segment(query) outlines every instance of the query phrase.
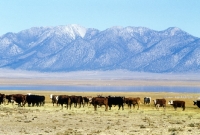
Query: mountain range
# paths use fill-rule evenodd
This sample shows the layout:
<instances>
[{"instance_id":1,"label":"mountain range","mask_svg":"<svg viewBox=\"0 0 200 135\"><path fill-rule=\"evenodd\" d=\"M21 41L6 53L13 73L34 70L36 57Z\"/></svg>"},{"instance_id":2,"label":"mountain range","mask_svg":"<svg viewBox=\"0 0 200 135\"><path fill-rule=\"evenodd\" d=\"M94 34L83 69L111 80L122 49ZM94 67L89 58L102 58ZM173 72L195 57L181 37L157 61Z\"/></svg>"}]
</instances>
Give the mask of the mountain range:
<instances>
[{"instance_id":1,"label":"mountain range","mask_svg":"<svg viewBox=\"0 0 200 135\"><path fill-rule=\"evenodd\" d=\"M58 72L81 71L100 70L102 71L123 69L131 71L161 73L177 72L181 73L188 72L200 72L200 38L193 36L177 27L171 27L161 31L157 31L143 27L112 27L101 31L94 28L86 28L80 25L72 24L73 25L68 25L52 27L35 27L15 33L10 32L5 34L0 37L0 68L16 69L33 71L50 72Z\"/></svg>"}]
</instances>

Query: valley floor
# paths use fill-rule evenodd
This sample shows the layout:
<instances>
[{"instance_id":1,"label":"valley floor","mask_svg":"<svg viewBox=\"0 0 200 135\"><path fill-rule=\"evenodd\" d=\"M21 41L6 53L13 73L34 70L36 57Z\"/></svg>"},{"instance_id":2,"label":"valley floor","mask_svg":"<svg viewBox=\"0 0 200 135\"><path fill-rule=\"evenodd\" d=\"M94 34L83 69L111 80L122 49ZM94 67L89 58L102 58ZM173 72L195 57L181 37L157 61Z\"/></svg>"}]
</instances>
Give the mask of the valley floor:
<instances>
[{"instance_id":1,"label":"valley floor","mask_svg":"<svg viewBox=\"0 0 200 135\"><path fill-rule=\"evenodd\" d=\"M101 93L103 96L110 95L114 95L130 97L139 97L142 99L146 95L151 96L152 99L159 98L164 98L168 101L172 99L177 99L186 101L186 110L182 112L182 108L178 108L175 112L174 108L169 105L167 105L166 109L161 108L158 110L156 110L152 103L149 105L144 105L142 100L139 110L135 108L128 108L126 104L124 110L118 110L117 106L112 108L111 110L105 111L104 106L97 108L97 111L94 111L94 107L92 105L79 108L72 107L72 110L63 109L59 106L53 106L49 97L52 91L37 91L39 95L45 95L46 99L46 103L45 106L39 107L27 107L27 104L24 108L22 107L18 107L15 105L1 105L0 110L0 123L2 123L0 127L0 134L11 135L13 134L18 135L30 134L31 135L65 135L69 134L86 135L155 135L179 134L184 135L195 135L200 134L200 108L193 105L193 100L197 99L200 95L199 93L177 93L151 92L147 93L139 92L130 92L126 93L122 92L115 92L113 93L109 92ZM100 93L96 92L60 92L58 91L52 94L80 95L85 96L95 96ZM1 93L10 94L18 93L25 94L29 91L1 91ZM30 91L33 93L36 91Z\"/></svg>"}]
</instances>

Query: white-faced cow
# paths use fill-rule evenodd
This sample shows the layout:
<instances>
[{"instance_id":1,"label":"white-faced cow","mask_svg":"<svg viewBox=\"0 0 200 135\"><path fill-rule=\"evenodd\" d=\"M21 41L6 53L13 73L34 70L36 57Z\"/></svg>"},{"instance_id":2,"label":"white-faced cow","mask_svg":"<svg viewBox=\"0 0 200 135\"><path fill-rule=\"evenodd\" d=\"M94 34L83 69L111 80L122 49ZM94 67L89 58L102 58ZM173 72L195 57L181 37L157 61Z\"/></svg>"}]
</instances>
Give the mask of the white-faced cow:
<instances>
[{"instance_id":1,"label":"white-faced cow","mask_svg":"<svg viewBox=\"0 0 200 135\"><path fill-rule=\"evenodd\" d=\"M176 111L177 107L182 107L184 112L185 108L185 101L181 101L177 100L175 101L171 100L167 103L173 106Z\"/></svg>"},{"instance_id":2,"label":"white-faced cow","mask_svg":"<svg viewBox=\"0 0 200 135\"><path fill-rule=\"evenodd\" d=\"M56 104L58 105L57 103L58 101L58 95L56 95L50 94L50 98L52 101L53 107L55 103Z\"/></svg>"},{"instance_id":3,"label":"white-faced cow","mask_svg":"<svg viewBox=\"0 0 200 135\"><path fill-rule=\"evenodd\" d=\"M153 99L154 106L155 104L156 109L159 109L159 107L163 107L165 110L166 104L166 100L164 99L155 99L154 101Z\"/></svg>"},{"instance_id":4,"label":"white-faced cow","mask_svg":"<svg viewBox=\"0 0 200 135\"><path fill-rule=\"evenodd\" d=\"M196 104L200 109L200 100L193 101L195 106Z\"/></svg>"}]
</instances>

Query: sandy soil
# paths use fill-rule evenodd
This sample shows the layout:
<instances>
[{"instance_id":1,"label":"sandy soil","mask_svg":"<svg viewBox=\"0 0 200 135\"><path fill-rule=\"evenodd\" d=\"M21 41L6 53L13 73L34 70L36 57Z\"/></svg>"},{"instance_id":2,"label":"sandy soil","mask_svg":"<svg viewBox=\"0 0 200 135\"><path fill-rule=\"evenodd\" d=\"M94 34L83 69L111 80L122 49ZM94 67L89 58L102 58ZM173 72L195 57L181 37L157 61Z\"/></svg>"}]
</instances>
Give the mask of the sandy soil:
<instances>
[{"instance_id":1,"label":"sandy soil","mask_svg":"<svg viewBox=\"0 0 200 135\"><path fill-rule=\"evenodd\" d=\"M122 95L128 97L141 97L141 99L145 96L151 96L152 99L159 98L166 98L167 101L173 99L177 99L186 101L186 109L184 112L180 107L176 111L168 104L166 109L161 108L157 111L152 104L148 105L141 104L139 111L135 108L129 109L126 104L124 110L118 110L118 107L114 107L110 110L106 111L104 107L99 108L95 112L92 105L79 108L72 107L72 109L68 111L65 107L62 111L60 106L52 106L49 96L53 91L37 91L37 93L46 97L46 102L45 106L41 107L23 107L12 106L11 104L7 105L1 105L0 110L0 124L1 122L0 130L0 134L9 135L22 135L26 134L35 135L100 135L165 135L169 134L194 135L200 134L200 110L197 106L193 106L193 102L191 102L200 96L200 94L188 93L159 93L125 92L127 93L119 92L113 93L107 92L103 93L89 92L54 92L53 94L79 95L86 96L96 96L97 94L108 95L115 95L119 96ZM36 91L1 91L1 93L10 94L18 93L25 94L29 92L35 93Z\"/></svg>"}]
</instances>

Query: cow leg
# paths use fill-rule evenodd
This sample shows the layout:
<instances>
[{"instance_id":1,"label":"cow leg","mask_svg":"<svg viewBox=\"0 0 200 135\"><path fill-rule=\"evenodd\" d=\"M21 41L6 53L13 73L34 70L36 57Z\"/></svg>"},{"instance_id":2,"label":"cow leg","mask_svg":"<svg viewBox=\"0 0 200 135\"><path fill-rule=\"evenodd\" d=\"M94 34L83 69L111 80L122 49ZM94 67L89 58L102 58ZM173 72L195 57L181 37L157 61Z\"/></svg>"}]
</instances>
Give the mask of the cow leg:
<instances>
[{"instance_id":1,"label":"cow leg","mask_svg":"<svg viewBox=\"0 0 200 135\"><path fill-rule=\"evenodd\" d=\"M109 105L109 110L111 110L112 105Z\"/></svg>"},{"instance_id":2,"label":"cow leg","mask_svg":"<svg viewBox=\"0 0 200 135\"><path fill-rule=\"evenodd\" d=\"M131 110L131 104L129 102L128 106Z\"/></svg>"},{"instance_id":3,"label":"cow leg","mask_svg":"<svg viewBox=\"0 0 200 135\"><path fill-rule=\"evenodd\" d=\"M97 104L94 105L94 109L96 112L97 108Z\"/></svg>"},{"instance_id":4,"label":"cow leg","mask_svg":"<svg viewBox=\"0 0 200 135\"><path fill-rule=\"evenodd\" d=\"M109 110L108 109L108 105L105 105L105 111Z\"/></svg>"},{"instance_id":5,"label":"cow leg","mask_svg":"<svg viewBox=\"0 0 200 135\"><path fill-rule=\"evenodd\" d=\"M71 104L69 104L69 107L71 111Z\"/></svg>"}]
</instances>

